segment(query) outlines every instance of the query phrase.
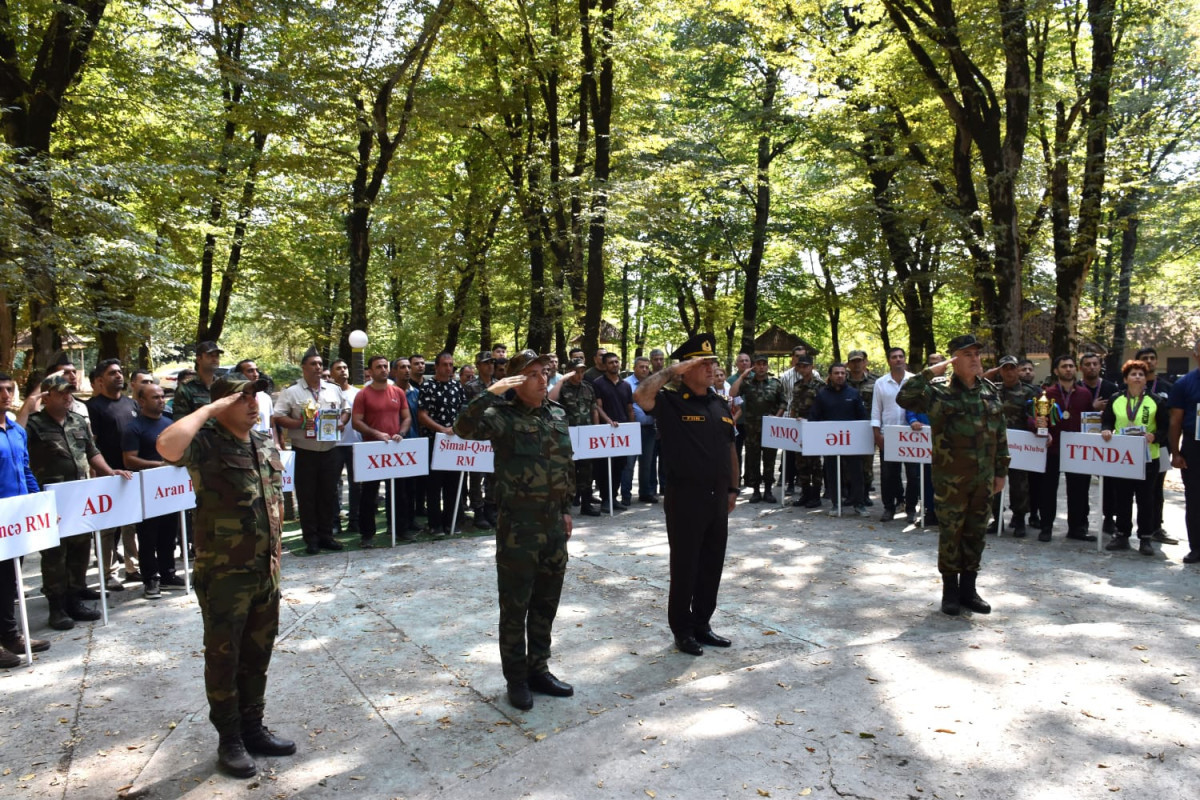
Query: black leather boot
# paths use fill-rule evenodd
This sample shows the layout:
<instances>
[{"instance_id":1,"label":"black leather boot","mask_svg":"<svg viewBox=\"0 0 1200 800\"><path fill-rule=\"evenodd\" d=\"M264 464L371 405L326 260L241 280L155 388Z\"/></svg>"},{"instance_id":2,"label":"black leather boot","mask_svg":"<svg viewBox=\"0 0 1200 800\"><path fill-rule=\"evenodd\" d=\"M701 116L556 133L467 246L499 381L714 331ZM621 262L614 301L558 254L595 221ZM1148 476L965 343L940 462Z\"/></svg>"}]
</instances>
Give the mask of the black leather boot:
<instances>
[{"instance_id":1,"label":"black leather boot","mask_svg":"<svg viewBox=\"0 0 1200 800\"><path fill-rule=\"evenodd\" d=\"M941 609L942 613L953 616L958 616L961 612L959 597L959 575L951 572L942 574L943 586L941 605Z\"/></svg>"},{"instance_id":2,"label":"black leather boot","mask_svg":"<svg viewBox=\"0 0 1200 800\"><path fill-rule=\"evenodd\" d=\"M959 602L960 606L976 613L987 614L991 612L991 607L977 594L976 585L977 572L963 572L960 579L959 590Z\"/></svg>"},{"instance_id":3,"label":"black leather boot","mask_svg":"<svg viewBox=\"0 0 1200 800\"><path fill-rule=\"evenodd\" d=\"M48 597L49 615L48 623L51 628L61 631L72 630L75 626L75 621L67 613L64 606L64 598L60 597Z\"/></svg>"},{"instance_id":4,"label":"black leather boot","mask_svg":"<svg viewBox=\"0 0 1200 800\"><path fill-rule=\"evenodd\" d=\"M238 778L249 778L255 776L257 772L257 766L248 753L240 735L236 734L221 734L219 741L217 759L218 768L227 775Z\"/></svg>"},{"instance_id":5,"label":"black leather boot","mask_svg":"<svg viewBox=\"0 0 1200 800\"><path fill-rule=\"evenodd\" d=\"M296 751L296 745L293 741L274 735L259 719L255 721L243 724L241 739L247 751L256 755L273 756L284 756L293 755Z\"/></svg>"},{"instance_id":6,"label":"black leather boot","mask_svg":"<svg viewBox=\"0 0 1200 800\"><path fill-rule=\"evenodd\" d=\"M1025 518L1025 514L1021 513L1014 513L1012 519L1011 525L1014 538L1024 538L1027 532Z\"/></svg>"},{"instance_id":7,"label":"black leather boot","mask_svg":"<svg viewBox=\"0 0 1200 800\"><path fill-rule=\"evenodd\" d=\"M76 621L93 621L100 620L102 616L101 612L85 605L78 597L72 597L68 596L64 602L65 613L72 619Z\"/></svg>"}]
</instances>

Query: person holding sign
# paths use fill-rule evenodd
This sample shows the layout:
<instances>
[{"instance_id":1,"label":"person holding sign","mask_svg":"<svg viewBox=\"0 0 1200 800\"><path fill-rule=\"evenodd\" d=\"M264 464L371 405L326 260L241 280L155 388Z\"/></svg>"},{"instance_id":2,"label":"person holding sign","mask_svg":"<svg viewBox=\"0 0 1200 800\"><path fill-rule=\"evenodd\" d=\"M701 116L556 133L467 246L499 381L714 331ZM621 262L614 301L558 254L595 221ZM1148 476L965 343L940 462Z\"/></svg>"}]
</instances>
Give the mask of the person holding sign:
<instances>
[{"instance_id":1,"label":"person holding sign","mask_svg":"<svg viewBox=\"0 0 1200 800\"><path fill-rule=\"evenodd\" d=\"M1169 404L1170 410L1170 422L1168 444L1172 459L1172 466L1181 470L1185 494L1185 522L1191 551L1182 559L1185 564L1200 563L1200 367L1184 375L1171 389ZM1193 352L1193 358L1200 363L1200 342L1196 342Z\"/></svg>"},{"instance_id":2,"label":"person holding sign","mask_svg":"<svg viewBox=\"0 0 1200 800\"><path fill-rule=\"evenodd\" d=\"M1062 432L1080 433L1083 413L1093 411L1094 400L1090 391L1076 381L1076 361L1071 355L1060 355L1054 358L1052 370L1056 381L1045 390L1044 397L1049 405L1048 415L1036 421L1038 429L1046 429L1050 438L1045 472L1041 482L1040 499L1041 504L1040 515L1042 528L1038 538L1041 542L1051 542L1053 525L1057 515L1057 498L1061 468L1060 445ZM1066 478L1066 495L1068 510L1068 530L1065 538L1094 543L1098 537L1088 532L1089 500L1091 475L1068 472Z\"/></svg>"},{"instance_id":3,"label":"person holding sign","mask_svg":"<svg viewBox=\"0 0 1200 800\"><path fill-rule=\"evenodd\" d=\"M567 413L569 425L578 426L599 424L599 413L593 385L583 380L586 365L583 357L572 359L569 365L571 372L548 391L550 399L561 404ZM580 459L575 461L575 498L579 501L581 514L588 516L600 516L601 512L594 503L594 498L591 492L593 459Z\"/></svg>"},{"instance_id":4,"label":"person holding sign","mask_svg":"<svg viewBox=\"0 0 1200 800\"><path fill-rule=\"evenodd\" d=\"M1136 498L1138 511L1137 522L1140 554L1154 556L1153 535L1158 528L1157 507L1154 497L1154 488L1159 476L1160 434L1169 427L1169 413L1166 402L1146 392L1149 369L1144 361L1129 360L1121 367L1126 389L1112 396L1101 415L1102 436L1106 442L1115 434L1144 436L1147 443L1147 458L1144 479L1108 478L1112 485L1116 533L1105 549L1111 551L1129 550L1132 531L1132 505Z\"/></svg>"},{"instance_id":5,"label":"person holding sign","mask_svg":"<svg viewBox=\"0 0 1200 800\"><path fill-rule=\"evenodd\" d=\"M788 405L782 383L769 373L767 355L759 353L752 358L752 366L741 374L730 388L731 397L742 399L742 418L745 428L745 484L752 489L750 503L764 502L771 504L779 502L772 492L777 449L762 447L763 418L767 416L782 416ZM760 494L759 485L764 485L764 491Z\"/></svg>"},{"instance_id":6,"label":"person holding sign","mask_svg":"<svg viewBox=\"0 0 1200 800\"><path fill-rule=\"evenodd\" d=\"M282 518L282 460L270 437L255 430L258 420L256 393L266 389L266 379L251 383L234 372L217 379L210 389L211 402L161 432L156 449L169 464L187 467L196 495L194 584L204 626L205 687L210 707L209 718L219 734L218 767L232 777L250 778L258 769L248 753L275 756L291 755L297 750L294 742L274 736L263 724L267 672L278 627Z\"/></svg>"},{"instance_id":7,"label":"person holding sign","mask_svg":"<svg viewBox=\"0 0 1200 800\"><path fill-rule=\"evenodd\" d=\"M734 509L738 492L738 471L734 423L728 402L711 387L716 361L714 337L710 334L697 334L670 355L678 363L652 374L640 384L634 400L655 419L659 433L665 510L670 554L670 584L667 618L678 650L693 656L703 655L703 644L729 648L732 641L713 632L710 621L715 612L728 535L728 516Z\"/></svg>"},{"instance_id":8,"label":"person holding sign","mask_svg":"<svg viewBox=\"0 0 1200 800\"><path fill-rule=\"evenodd\" d=\"M454 421L453 432L464 439L490 441L494 451L494 481L498 510L496 533L496 559L499 606L499 648L509 701L516 709L529 710L533 705L532 692L561 697L572 696L574 689L547 670L551 651L551 629L557 612L568 559L567 544L572 532L571 505L575 490L575 474L567 415L563 408L548 399L546 369L550 359L531 350L521 350L509 361L510 375L499 380L463 408ZM510 388L515 393L512 400L503 399Z\"/></svg>"},{"instance_id":9,"label":"person holding sign","mask_svg":"<svg viewBox=\"0 0 1200 800\"><path fill-rule=\"evenodd\" d=\"M808 417L809 421L845 421L868 420L869 416L861 396L856 389L848 385L846 365L834 363L830 368L828 384L817 392ZM861 517L868 516L866 490L860 458L856 456L852 457L846 470L841 471L846 483L845 487L838 486L838 456L826 456L824 462L826 491L830 492L834 507L827 512L832 516L840 514L837 492L842 492L847 504L853 507L856 514Z\"/></svg>"},{"instance_id":10,"label":"person holding sign","mask_svg":"<svg viewBox=\"0 0 1200 800\"><path fill-rule=\"evenodd\" d=\"M26 432L9 413L15 391L15 384L9 375L0 372L0 498L5 498L37 493L40 489L30 467ZM14 668L24 663L17 653L24 653L26 642L14 616L14 605L18 599L18 563L16 559L0 560L0 668ZM50 648L49 641L30 638L29 643L32 652L44 652Z\"/></svg>"},{"instance_id":11,"label":"person holding sign","mask_svg":"<svg viewBox=\"0 0 1200 800\"><path fill-rule=\"evenodd\" d=\"M361 436L363 441L403 441L413 423L405 392L399 387L388 383L389 359L382 355L373 355L368 361L368 375L371 381L356 395L353 405L352 426ZM360 506L356 513L361 537L361 547L374 548L378 494L381 481L362 481L358 495ZM398 500L387 504L388 521L391 526L392 505L396 507L399 517L396 527L402 540L411 541L414 537L408 525L408 499L403 493L403 482L389 484L397 488Z\"/></svg>"},{"instance_id":12,"label":"person holding sign","mask_svg":"<svg viewBox=\"0 0 1200 800\"><path fill-rule=\"evenodd\" d=\"M1001 358L997 367L984 374L987 378L998 371L1001 379L998 391L1008 429L1035 431L1032 402L1041 394L1039 389L1021 380L1016 357L1009 355ZM1013 513L1011 526L1014 538L1026 537L1026 517L1030 509L1030 481L1040 480L1041 475L1013 469L1009 473L1009 504ZM993 501L993 519L988 528L988 534L998 533L1001 513L999 494Z\"/></svg>"},{"instance_id":13,"label":"person holding sign","mask_svg":"<svg viewBox=\"0 0 1200 800\"><path fill-rule=\"evenodd\" d=\"M932 454L932 477L939 521L938 569L943 579L941 612L957 616L963 608L979 613L990 613L991 607L977 594L976 581L983 551L991 497L1002 492L1010 460L1003 406L994 385L982 378L980 360L981 343L970 333L955 338L949 343L950 359L930 367L905 382L896 397L898 405L911 411L930 415ZM952 367L952 377L944 375Z\"/></svg>"}]
</instances>

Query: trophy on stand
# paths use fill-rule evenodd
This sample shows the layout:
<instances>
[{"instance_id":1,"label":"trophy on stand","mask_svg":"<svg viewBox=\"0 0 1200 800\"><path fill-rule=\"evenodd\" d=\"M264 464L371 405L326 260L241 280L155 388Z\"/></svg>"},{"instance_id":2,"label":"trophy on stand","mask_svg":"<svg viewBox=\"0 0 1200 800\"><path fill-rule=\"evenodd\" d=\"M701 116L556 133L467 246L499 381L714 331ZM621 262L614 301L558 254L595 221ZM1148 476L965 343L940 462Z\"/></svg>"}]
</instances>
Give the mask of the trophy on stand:
<instances>
[{"instance_id":1,"label":"trophy on stand","mask_svg":"<svg viewBox=\"0 0 1200 800\"><path fill-rule=\"evenodd\" d=\"M1044 395L1034 399L1033 403L1037 428L1036 435L1040 437L1048 437L1048 432L1049 418L1052 406L1052 401Z\"/></svg>"}]
</instances>

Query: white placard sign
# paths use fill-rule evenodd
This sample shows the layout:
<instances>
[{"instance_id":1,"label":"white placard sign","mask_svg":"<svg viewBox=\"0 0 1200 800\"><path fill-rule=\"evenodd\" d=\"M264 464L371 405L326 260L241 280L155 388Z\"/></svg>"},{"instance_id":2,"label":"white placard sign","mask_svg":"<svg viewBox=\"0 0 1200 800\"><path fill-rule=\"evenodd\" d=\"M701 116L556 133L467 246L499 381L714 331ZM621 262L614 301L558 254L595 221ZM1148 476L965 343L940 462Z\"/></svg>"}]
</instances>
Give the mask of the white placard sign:
<instances>
[{"instance_id":1,"label":"white placard sign","mask_svg":"<svg viewBox=\"0 0 1200 800\"><path fill-rule=\"evenodd\" d=\"M59 518L60 536L64 537L132 524L142 521L143 517L140 473L133 473L133 478L129 480L116 476L51 484L45 488L55 493Z\"/></svg>"},{"instance_id":2,"label":"white placard sign","mask_svg":"<svg viewBox=\"0 0 1200 800\"><path fill-rule=\"evenodd\" d=\"M1007 438L1011 461L1008 468L1037 473L1044 473L1046 468L1048 438L1039 436L1032 432L1018 429L1007 429Z\"/></svg>"},{"instance_id":3,"label":"white placard sign","mask_svg":"<svg viewBox=\"0 0 1200 800\"><path fill-rule=\"evenodd\" d=\"M142 489L142 500L143 514L146 519L193 508L197 505L191 479L185 467L164 466L140 472Z\"/></svg>"},{"instance_id":4,"label":"white placard sign","mask_svg":"<svg viewBox=\"0 0 1200 800\"><path fill-rule=\"evenodd\" d=\"M594 459L641 454L641 424L635 423L621 423L617 428L606 424L571 427L570 432L574 453L574 460Z\"/></svg>"},{"instance_id":5,"label":"white placard sign","mask_svg":"<svg viewBox=\"0 0 1200 800\"><path fill-rule=\"evenodd\" d=\"M429 474L428 440L424 438L410 438L396 442L388 441L359 442L352 445L353 451L354 477L356 482L370 481L420 476Z\"/></svg>"},{"instance_id":6,"label":"white placard sign","mask_svg":"<svg viewBox=\"0 0 1200 800\"><path fill-rule=\"evenodd\" d=\"M488 473L493 472L494 451L490 441L469 440L454 436L438 433L435 439L432 468L445 471L481 472Z\"/></svg>"},{"instance_id":7,"label":"white placard sign","mask_svg":"<svg viewBox=\"0 0 1200 800\"><path fill-rule=\"evenodd\" d=\"M805 456L837 456L870 455L875 451L874 433L869 420L857 420L853 421L803 421L802 438Z\"/></svg>"},{"instance_id":8,"label":"white placard sign","mask_svg":"<svg viewBox=\"0 0 1200 800\"><path fill-rule=\"evenodd\" d=\"M57 546L60 538L54 494L49 491L0 499L0 560L8 560Z\"/></svg>"},{"instance_id":9,"label":"white placard sign","mask_svg":"<svg viewBox=\"0 0 1200 800\"><path fill-rule=\"evenodd\" d=\"M1106 443L1100 434L1091 434L1063 432L1060 441L1060 461L1062 471L1129 479L1141 479L1145 477L1147 457L1147 444L1144 437L1115 435Z\"/></svg>"},{"instance_id":10,"label":"white placard sign","mask_svg":"<svg viewBox=\"0 0 1200 800\"><path fill-rule=\"evenodd\" d=\"M284 468L282 479L282 491L285 493L290 493L294 491L295 450L280 450L280 455Z\"/></svg>"},{"instance_id":11,"label":"white placard sign","mask_svg":"<svg viewBox=\"0 0 1200 800\"><path fill-rule=\"evenodd\" d=\"M921 430L913 430L910 426L900 425L888 425L882 427L884 441L883 454L884 460L889 462L931 464L931 439L929 426L923 426Z\"/></svg>"},{"instance_id":12,"label":"white placard sign","mask_svg":"<svg viewBox=\"0 0 1200 800\"><path fill-rule=\"evenodd\" d=\"M802 451L802 420L787 417L767 416L762 419L762 447L798 452Z\"/></svg>"}]
</instances>

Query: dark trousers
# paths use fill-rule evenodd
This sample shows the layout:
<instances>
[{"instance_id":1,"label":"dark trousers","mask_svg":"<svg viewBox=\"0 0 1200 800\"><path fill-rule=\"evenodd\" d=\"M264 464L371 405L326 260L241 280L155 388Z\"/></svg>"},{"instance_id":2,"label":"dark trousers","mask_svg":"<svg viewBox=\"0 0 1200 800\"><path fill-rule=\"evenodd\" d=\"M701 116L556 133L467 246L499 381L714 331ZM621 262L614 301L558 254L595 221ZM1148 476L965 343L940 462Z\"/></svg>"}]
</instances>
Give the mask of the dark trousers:
<instances>
[{"instance_id":1,"label":"dark trousers","mask_svg":"<svg viewBox=\"0 0 1200 800\"><path fill-rule=\"evenodd\" d=\"M666 485L664 504L670 553L670 585L668 607L668 623L675 637L685 637L710 630L710 621L715 610L728 537L728 487L706 490L689 485L676 483Z\"/></svg>"},{"instance_id":2,"label":"dark trousers","mask_svg":"<svg viewBox=\"0 0 1200 800\"><path fill-rule=\"evenodd\" d=\"M1166 473L1159 471L1157 460L1154 465L1156 473L1152 486L1152 501L1155 514L1154 523L1154 530L1163 528L1163 512L1165 501L1165 493L1164 495Z\"/></svg>"},{"instance_id":3,"label":"dark trousers","mask_svg":"<svg viewBox=\"0 0 1200 800\"><path fill-rule=\"evenodd\" d=\"M429 474L425 476L427 517L430 530L449 529L452 523L460 473L448 471L430 470ZM433 459L434 438L429 438L429 457L431 464Z\"/></svg>"},{"instance_id":4,"label":"dark trousers","mask_svg":"<svg viewBox=\"0 0 1200 800\"><path fill-rule=\"evenodd\" d=\"M1136 500L1137 507L1137 531L1139 539L1150 538L1159 527L1157 506L1154 497L1154 488L1159 475L1159 466L1157 460L1146 463L1145 478L1138 480L1133 479L1105 478L1106 491L1111 484L1113 510L1117 534L1123 536L1130 536L1133 528L1133 505Z\"/></svg>"},{"instance_id":5,"label":"dark trousers","mask_svg":"<svg viewBox=\"0 0 1200 800\"><path fill-rule=\"evenodd\" d=\"M1068 532L1085 531L1088 526L1088 511L1091 476L1077 473L1066 473L1066 493L1068 512ZM1042 529L1050 529L1055 521L1058 507L1057 498L1061 469L1059 456L1055 453L1047 453L1046 473L1042 476L1041 487L1041 502L1040 513Z\"/></svg>"},{"instance_id":6,"label":"dark trousers","mask_svg":"<svg viewBox=\"0 0 1200 800\"><path fill-rule=\"evenodd\" d=\"M844 483L843 494L846 502L852 507L865 505L865 486L863 481L862 456L845 456L840 458L841 462L841 476ZM839 487L837 477L839 456L825 456L824 461L825 481L828 491L834 491L833 487ZM836 507L838 498L835 494L832 499Z\"/></svg>"},{"instance_id":7,"label":"dark trousers","mask_svg":"<svg viewBox=\"0 0 1200 800\"><path fill-rule=\"evenodd\" d=\"M299 449L295 449L294 487L299 513L303 538L306 545L315 545L333 539L337 512L337 483L341 467L341 460L335 448L324 452Z\"/></svg>"},{"instance_id":8,"label":"dark trousers","mask_svg":"<svg viewBox=\"0 0 1200 800\"><path fill-rule=\"evenodd\" d=\"M1181 443L1181 453L1190 468L1181 470L1184 488L1185 504L1185 519L1190 551L1200 555L1200 443L1187 438L1186 433Z\"/></svg>"},{"instance_id":9,"label":"dark trousers","mask_svg":"<svg viewBox=\"0 0 1200 800\"><path fill-rule=\"evenodd\" d=\"M881 499L885 510L895 511L900 502L904 502L906 508L910 513L917 505L919 489L919 465L915 463L889 462L883 459L881 454L881 485L882 495ZM903 465L904 482L901 478L901 467Z\"/></svg>"},{"instance_id":10,"label":"dark trousers","mask_svg":"<svg viewBox=\"0 0 1200 800\"><path fill-rule=\"evenodd\" d=\"M362 541L369 541L376 535L378 503L381 484L385 487L385 511L389 532L392 527L392 505L394 504L397 516L395 528L399 535L406 535L408 528L408 500L404 492L404 478L393 481L367 481L360 484L358 518L358 525ZM393 484L395 488L396 494L394 500L389 497Z\"/></svg>"},{"instance_id":11,"label":"dark trousers","mask_svg":"<svg viewBox=\"0 0 1200 800\"><path fill-rule=\"evenodd\" d=\"M360 485L354 481L354 477L352 445L338 446L333 449L339 460L337 489L336 496L338 504L338 514L336 518L338 531L341 532L340 514L342 475L343 468L348 482L348 515L347 526L349 531L353 532L359 529Z\"/></svg>"},{"instance_id":12,"label":"dark trousers","mask_svg":"<svg viewBox=\"0 0 1200 800\"><path fill-rule=\"evenodd\" d=\"M17 559L0 561L0 639L10 641L16 638L21 632L17 624L14 606L18 598L18 590L17 571L19 563Z\"/></svg>"},{"instance_id":13,"label":"dark trousers","mask_svg":"<svg viewBox=\"0 0 1200 800\"><path fill-rule=\"evenodd\" d=\"M144 584L155 578L164 578L175 574L176 569L174 557L175 545L178 532L178 514L173 513L147 519L137 524L137 534L140 558L140 570Z\"/></svg>"},{"instance_id":14,"label":"dark trousers","mask_svg":"<svg viewBox=\"0 0 1200 800\"><path fill-rule=\"evenodd\" d=\"M604 466L598 471L597 480L599 486L600 496L605 507L609 506L609 490L610 484L614 500L619 498L621 489L621 478L627 458L623 456L617 456L607 460L611 462L611 485L605 475ZM605 464L605 460L601 460L597 463Z\"/></svg>"}]
</instances>

